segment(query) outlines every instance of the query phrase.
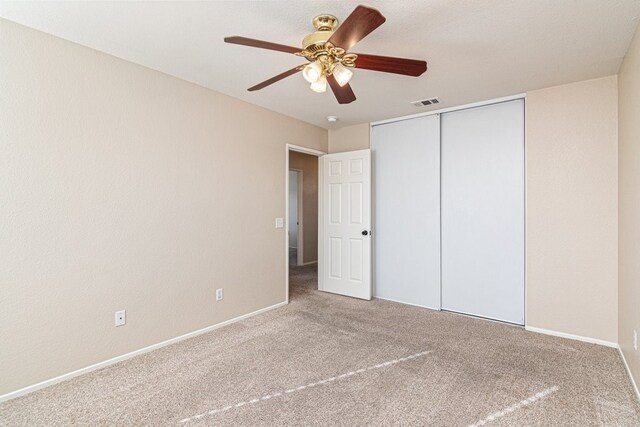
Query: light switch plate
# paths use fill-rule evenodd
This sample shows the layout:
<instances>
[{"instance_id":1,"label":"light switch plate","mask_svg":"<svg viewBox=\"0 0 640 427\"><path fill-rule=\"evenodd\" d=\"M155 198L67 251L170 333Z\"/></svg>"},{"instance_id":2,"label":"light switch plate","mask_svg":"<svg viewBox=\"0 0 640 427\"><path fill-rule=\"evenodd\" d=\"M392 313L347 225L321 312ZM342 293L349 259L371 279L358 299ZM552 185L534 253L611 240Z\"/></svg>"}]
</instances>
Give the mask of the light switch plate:
<instances>
[{"instance_id":1,"label":"light switch plate","mask_svg":"<svg viewBox=\"0 0 640 427\"><path fill-rule=\"evenodd\" d=\"M280 217L275 219L275 228L284 228L284 218L283 218Z\"/></svg>"}]
</instances>

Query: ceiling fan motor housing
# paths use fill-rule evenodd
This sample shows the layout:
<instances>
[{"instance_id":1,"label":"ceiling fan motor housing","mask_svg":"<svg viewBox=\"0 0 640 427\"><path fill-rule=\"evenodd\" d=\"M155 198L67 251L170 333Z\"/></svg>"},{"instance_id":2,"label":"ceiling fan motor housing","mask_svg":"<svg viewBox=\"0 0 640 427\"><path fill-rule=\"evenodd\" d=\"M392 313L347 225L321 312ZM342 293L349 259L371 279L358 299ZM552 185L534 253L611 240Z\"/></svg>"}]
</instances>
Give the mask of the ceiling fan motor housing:
<instances>
[{"instance_id":1,"label":"ceiling fan motor housing","mask_svg":"<svg viewBox=\"0 0 640 427\"><path fill-rule=\"evenodd\" d=\"M317 16L312 20L313 26L318 30L306 36L303 40L303 49L312 53L324 49L325 44L333 34L335 28L338 24L338 20L335 16L326 14Z\"/></svg>"}]
</instances>

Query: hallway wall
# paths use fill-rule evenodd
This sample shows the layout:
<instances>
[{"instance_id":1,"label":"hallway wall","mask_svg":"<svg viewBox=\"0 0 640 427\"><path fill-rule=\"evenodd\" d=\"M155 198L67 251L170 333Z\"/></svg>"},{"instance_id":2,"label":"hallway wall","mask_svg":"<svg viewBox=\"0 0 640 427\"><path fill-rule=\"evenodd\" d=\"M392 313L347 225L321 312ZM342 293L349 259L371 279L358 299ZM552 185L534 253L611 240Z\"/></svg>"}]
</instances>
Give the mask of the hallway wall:
<instances>
[{"instance_id":1,"label":"hallway wall","mask_svg":"<svg viewBox=\"0 0 640 427\"><path fill-rule=\"evenodd\" d=\"M289 161L289 168L303 170L303 263L317 262L318 252L318 157L312 155L291 151Z\"/></svg>"}]
</instances>

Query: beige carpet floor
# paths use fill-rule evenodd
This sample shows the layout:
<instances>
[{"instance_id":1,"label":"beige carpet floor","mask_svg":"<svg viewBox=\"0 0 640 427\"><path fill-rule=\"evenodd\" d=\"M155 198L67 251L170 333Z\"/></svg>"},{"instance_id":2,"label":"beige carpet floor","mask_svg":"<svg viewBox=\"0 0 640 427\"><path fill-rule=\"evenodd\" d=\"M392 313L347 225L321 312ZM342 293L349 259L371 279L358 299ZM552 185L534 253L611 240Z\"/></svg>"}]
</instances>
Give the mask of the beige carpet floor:
<instances>
[{"instance_id":1,"label":"beige carpet floor","mask_svg":"<svg viewBox=\"0 0 640 427\"><path fill-rule=\"evenodd\" d=\"M484 425L509 426L640 426L640 409L618 353L615 349L527 332L518 327L379 300L368 302L315 291L315 266L293 268L290 305L4 403L0 405L0 425L23 426L86 425L137 425L350 426L378 425L455 426Z\"/></svg>"}]
</instances>

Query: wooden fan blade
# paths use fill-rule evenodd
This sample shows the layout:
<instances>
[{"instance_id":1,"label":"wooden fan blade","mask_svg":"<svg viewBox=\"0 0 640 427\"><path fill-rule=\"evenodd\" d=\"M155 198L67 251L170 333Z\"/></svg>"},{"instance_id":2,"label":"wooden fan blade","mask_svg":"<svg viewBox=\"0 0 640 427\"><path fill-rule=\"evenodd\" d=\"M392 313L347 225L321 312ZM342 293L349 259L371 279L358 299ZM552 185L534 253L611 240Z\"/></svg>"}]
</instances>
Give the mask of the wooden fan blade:
<instances>
[{"instance_id":1,"label":"wooden fan blade","mask_svg":"<svg viewBox=\"0 0 640 427\"><path fill-rule=\"evenodd\" d=\"M274 83L294 74L300 71L306 65L301 65L286 71L269 79L262 82L248 89L248 91L254 91L259 90Z\"/></svg>"},{"instance_id":2,"label":"wooden fan blade","mask_svg":"<svg viewBox=\"0 0 640 427\"><path fill-rule=\"evenodd\" d=\"M301 51L301 49L295 47L278 44L260 40L237 36L233 36L224 38L225 43L229 43L243 45L253 47L278 51L290 53L297 53Z\"/></svg>"},{"instance_id":3,"label":"wooden fan blade","mask_svg":"<svg viewBox=\"0 0 640 427\"><path fill-rule=\"evenodd\" d=\"M328 41L335 46L342 48L348 51L351 47L361 40L374 30L384 23L386 19L378 10L364 6L358 5L354 10L337 29Z\"/></svg>"},{"instance_id":4,"label":"wooden fan blade","mask_svg":"<svg viewBox=\"0 0 640 427\"><path fill-rule=\"evenodd\" d=\"M333 75L329 75L327 78L328 83L337 99L339 104L348 104L356 100L356 97L352 89L348 83L344 86L340 86Z\"/></svg>"},{"instance_id":5,"label":"wooden fan blade","mask_svg":"<svg viewBox=\"0 0 640 427\"><path fill-rule=\"evenodd\" d=\"M357 58L355 62L355 67L362 69L413 76L419 76L427 70L427 65L426 61L402 58L389 57L364 54L357 54Z\"/></svg>"}]
</instances>

